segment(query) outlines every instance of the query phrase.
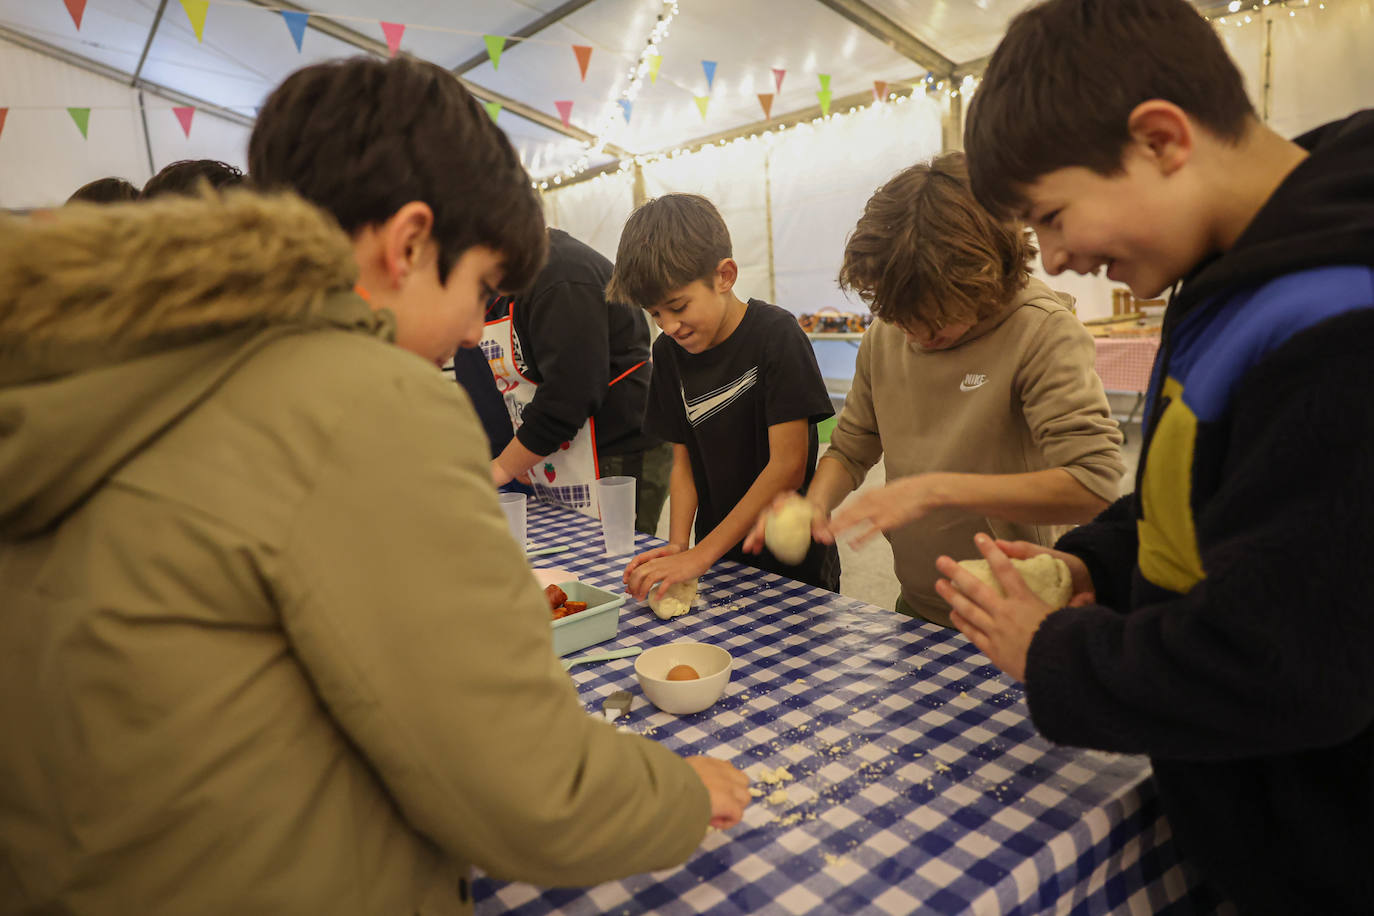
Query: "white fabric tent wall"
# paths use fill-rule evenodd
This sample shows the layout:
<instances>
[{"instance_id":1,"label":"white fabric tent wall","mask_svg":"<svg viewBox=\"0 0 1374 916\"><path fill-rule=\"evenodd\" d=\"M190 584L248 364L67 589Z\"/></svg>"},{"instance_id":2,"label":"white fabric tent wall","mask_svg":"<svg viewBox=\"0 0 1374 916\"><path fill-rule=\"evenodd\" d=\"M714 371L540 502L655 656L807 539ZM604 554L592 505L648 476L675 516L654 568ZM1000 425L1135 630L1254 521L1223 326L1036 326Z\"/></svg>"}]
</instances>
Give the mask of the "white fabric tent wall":
<instances>
[{"instance_id":1,"label":"white fabric tent wall","mask_svg":"<svg viewBox=\"0 0 1374 916\"><path fill-rule=\"evenodd\" d=\"M139 187L150 177L148 147L139 110L138 90L47 56L0 40L0 84L5 90L0 105L11 107L0 137L0 208L21 209L59 205L82 184L106 176L121 176ZM244 168L249 129L198 110L188 139L171 110L175 104L144 91L144 101L155 169L182 158L216 158ZM87 138L83 139L66 107L91 107Z\"/></svg>"},{"instance_id":2,"label":"white fabric tent wall","mask_svg":"<svg viewBox=\"0 0 1374 916\"><path fill-rule=\"evenodd\" d=\"M562 229L610 259L614 261L622 228L633 206L633 181L629 172L608 174L593 180L579 183L557 192L544 194L545 217L549 225Z\"/></svg>"}]
</instances>

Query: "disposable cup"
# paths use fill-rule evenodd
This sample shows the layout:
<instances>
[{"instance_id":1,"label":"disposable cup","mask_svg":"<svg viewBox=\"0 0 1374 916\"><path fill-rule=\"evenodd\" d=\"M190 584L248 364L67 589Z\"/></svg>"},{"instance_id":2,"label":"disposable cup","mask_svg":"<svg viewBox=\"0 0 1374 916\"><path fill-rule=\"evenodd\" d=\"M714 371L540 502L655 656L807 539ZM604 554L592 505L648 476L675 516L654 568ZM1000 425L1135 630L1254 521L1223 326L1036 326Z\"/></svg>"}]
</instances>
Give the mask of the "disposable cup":
<instances>
[{"instance_id":1,"label":"disposable cup","mask_svg":"<svg viewBox=\"0 0 1374 916\"><path fill-rule=\"evenodd\" d=\"M498 494L501 508L506 517L511 535L523 551L526 543L527 511L527 495L519 492L502 492Z\"/></svg>"},{"instance_id":2,"label":"disposable cup","mask_svg":"<svg viewBox=\"0 0 1374 916\"><path fill-rule=\"evenodd\" d=\"M629 476L600 477L596 482L606 556L617 556L632 553L634 546L634 535L636 480Z\"/></svg>"}]
</instances>

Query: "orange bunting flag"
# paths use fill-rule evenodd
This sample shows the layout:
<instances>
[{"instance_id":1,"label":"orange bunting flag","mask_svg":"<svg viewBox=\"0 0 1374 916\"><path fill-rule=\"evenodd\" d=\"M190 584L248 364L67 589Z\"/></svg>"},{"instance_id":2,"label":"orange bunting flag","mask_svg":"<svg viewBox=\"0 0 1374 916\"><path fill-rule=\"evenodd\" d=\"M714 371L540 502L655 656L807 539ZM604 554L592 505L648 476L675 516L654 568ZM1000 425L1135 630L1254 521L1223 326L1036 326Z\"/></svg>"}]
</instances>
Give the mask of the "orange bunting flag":
<instances>
[{"instance_id":1,"label":"orange bunting flag","mask_svg":"<svg viewBox=\"0 0 1374 916\"><path fill-rule=\"evenodd\" d=\"M705 119L707 115L707 111L710 99L709 96L693 97L703 119Z\"/></svg>"},{"instance_id":2,"label":"orange bunting flag","mask_svg":"<svg viewBox=\"0 0 1374 916\"><path fill-rule=\"evenodd\" d=\"M64 0L67 9L78 31L80 30L83 16L87 0Z\"/></svg>"},{"instance_id":3,"label":"orange bunting flag","mask_svg":"<svg viewBox=\"0 0 1374 916\"><path fill-rule=\"evenodd\" d=\"M555 105L560 115L562 122L565 127L570 127L570 117L574 102L568 99L563 101L555 101Z\"/></svg>"},{"instance_id":4,"label":"orange bunting flag","mask_svg":"<svg viewBox=\"0 0 1374 916\"><path fill-rule=\"evenodd\" d=\"M82 134L83 138L87 138L90 114L91 110L89 107L79 108L68 107L69 114Z\"/></svg>"},{"instance_id":5,"label":"orange bunting flag","mask_svg":"<svg viewBox=\"0 0 1374 916\"><path fill-rule=\"evenodd\" d=\"M9 108L0 108L0 135L2 135Z\"/></svg>"},{"instance_id":6,"label":"orange bunting flag","mask_svg":"<svg viewBox=\"0 0 1374 916\"><path fill-rule=\"evenodd\" d=\"M573 45L572 47L578 63L582 81L585 81L593 48L589 46L581 45Z\"/></svg>"},{"instance_id":7,"label":"orange bunting flag","mask_svg":"<svg viewBox=\"0 0 1374 916\"><path fill-rule=\"evenodd\" d=\"M887 95L888 84L883 81L874 81L874 95L875 101L884 101Z\"/></svg>"},{"instance_id":8,"label":"orange bunting flag","mask_svg":"<svg viewBox=\"0 0 1374 916\"><path fill-rule=\"evenodd\" d=\"M786 70L779 68L773 68L772 71L775 81L775 85L776 91L780 93L783 80L785 76Z\"/></svg>"},{"instance_id":9,"label":"orange bunting flag","mask_svg":"<svg viewBox=\"0 0 1374 916\"><path fill-rule=\"evenodd\" d=\"M765 120L771 118L771 109L774 98L774 94L758 94L758 98L764 113Z\"/></svg>"},{"instance_id":10,"label":"orange bunting flag","mask_svg":"<svg viewBox=\"0 0 1374 916\"><path fill-rule=\"evenodd\" d=\"M181 0L181 4L191 24L197 38L198 42L203 41L203 33L209 6L209 0Z\"/></svg>"},{"instance_id":11,"label":"orange bunting flag","mask_svg":"<svg viewBox=\"0 0 1374 916\"><path fill-rule=\"evenodd\" d=\"M401 40L406 28L405 24L389 22L381 22L380 26L385 35L390 57L394 58L399 51Z\"/></svg>"},{"instance_id":12,"label":"orange bunting flag","mask_svg":"<svg viewBox=\"0 0 1374 916\"><path fill-rule=\"evenodd\" d=\"M189 138L192 121L196 108L187 106L189 107L174 107L172 110L181 126L186 137Z\"/></svg>"}]
</instances>

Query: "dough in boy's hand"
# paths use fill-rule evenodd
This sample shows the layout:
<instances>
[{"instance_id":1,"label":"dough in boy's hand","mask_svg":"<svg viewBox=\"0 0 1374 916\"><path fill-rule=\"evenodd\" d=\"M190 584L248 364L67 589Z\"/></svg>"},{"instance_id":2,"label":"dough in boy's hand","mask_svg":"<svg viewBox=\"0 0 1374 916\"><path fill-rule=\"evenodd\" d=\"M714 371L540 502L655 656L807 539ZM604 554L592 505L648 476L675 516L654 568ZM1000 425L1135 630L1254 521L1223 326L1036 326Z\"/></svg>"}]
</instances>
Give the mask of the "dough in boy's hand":
<instances>
[{"instance_id":1,"label":"dough in boy's hand","mask_svg":"<svg viewBox=\"0 0 1374 916\"><path fill-rule=\"evenodd\" d=\"M669 587L662 598L657 597L658 585L653 585L650 589L648 599L650 607L659 618L665 620L684 615L689 612L697 594L699 579L693 579L676 583Z\"/></svg>"},{"instance_id":2,"label":"dough in boy's hand","mask_svg":"<svg viewBox=\"0 0 1374 916\"><path fill-rule=\"evenodd\" d=\"M1012 567L1021 574L1031 592L1038 598L1056 609L1064 607L1072 596L1072 579L1067 563L1049 554L1039 554L1027 559L1011 559ZM959 561L959 565L965 568L984 583L991 586L1000 596L1005 597L1005 592L992 573L988 561L984 559Z\"/></svg>"},{"instance_id":3,"label":"dough in boy's hand","mask_svg":"<svg viewBox=\"0 0 1374 916\"><path fill-rule=\"evenodd\" d=\"M769 551L781 561L790 565L798 565L804 560L811 544L811 531L814 508L810 502L794 494L770 514L765 524L764 541Z\"/></svg>"}]
</instances>

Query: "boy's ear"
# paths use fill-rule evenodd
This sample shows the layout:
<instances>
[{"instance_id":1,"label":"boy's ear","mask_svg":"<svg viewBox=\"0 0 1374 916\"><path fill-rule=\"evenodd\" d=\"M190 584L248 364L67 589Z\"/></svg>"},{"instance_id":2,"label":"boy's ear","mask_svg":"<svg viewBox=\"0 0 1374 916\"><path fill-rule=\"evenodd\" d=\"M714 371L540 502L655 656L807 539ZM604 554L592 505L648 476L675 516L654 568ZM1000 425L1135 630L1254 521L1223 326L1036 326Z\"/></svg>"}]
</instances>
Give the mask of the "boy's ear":
<instances>
[{"instance_id":1,"label":"boy's ear","mask_svg":"<svg viewBox=\"0 0 1374 916\"><path fill-rule=\"evenodd\" d=\"M382 244L382 256L387 277L395 289L401 287L411 274L421 266L430 252L434 215L429 205L421 201L412 201L405 204L382 224L379 233Z\"/></svg>"},{"instance_id":2,"label":"boy's ear","mask_svg":"<svg viewBox=\"0 0 1374 916\"><path fill-rule=\"evenodd\" d=\"M1134 108L1128 117L1128 130L1139 151L1152 161L1166 177L1190 160L1194 147L1194 126L1187 114L1178 106L1163 99L1152 99L1141 103Z\"/></svg>"},{"instance_id":3,"label":"boy's ear","mask_svg":"<svg viewBox=\"0 0 1374 916\"><path fill-rule=\"evenodd\" d=\"M731 258L727 258L718 263L715 274L715 293L722 294L731 290L738 278L738 264Z\"/></svg>"}]
</instances>

